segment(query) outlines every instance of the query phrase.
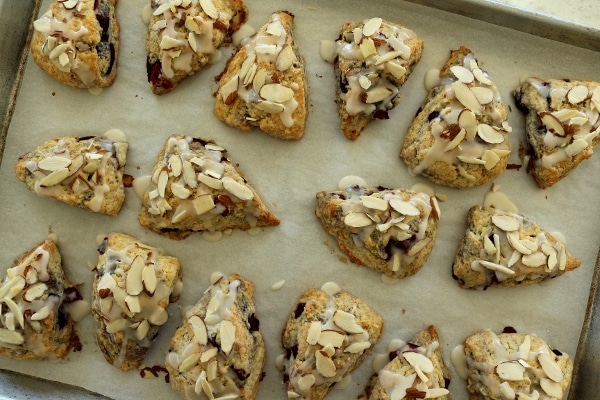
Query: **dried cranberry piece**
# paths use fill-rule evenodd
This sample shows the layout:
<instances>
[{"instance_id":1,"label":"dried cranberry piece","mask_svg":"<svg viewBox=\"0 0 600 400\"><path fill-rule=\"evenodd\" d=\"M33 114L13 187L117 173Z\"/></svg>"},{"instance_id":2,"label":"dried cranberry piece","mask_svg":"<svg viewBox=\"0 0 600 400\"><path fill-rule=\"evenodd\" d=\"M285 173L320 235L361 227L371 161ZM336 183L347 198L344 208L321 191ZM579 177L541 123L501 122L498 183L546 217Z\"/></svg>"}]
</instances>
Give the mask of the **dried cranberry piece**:
<instances>
[{"instance_id":1,"label":"dried cranberry piece","mask_svg":"<svg viewBox=\"0 0 600 400\"><path fill-rule=\"evenodd\" d=\"M255 317L255 314L252 314L248 319L249 329L251 332L258 331L259 329L260 322L258 318Z\"/></svg>"},{"instance_id":2,"label":"dried cranberry piece","mask_svg":"<svg viewBox=\"0 0 600 400\"><path fill-rule=\"evenodd\" d=\"M108 239L106 236L98 248L98 251L101 255L105 253L107 248L107 243Z\"/></svg>"},{"instance_id":3,"label":"dried cranberry piece","mask_svg":"<svg viewBox=\"0 0 600 400\"><path fill-rule=\"evenodd\" d=\"M296 308L294 312L294 316L296 319L300 317L301 316L303 312L305 307L305 303L299 303Z\"/></svg>"},{"instance_id":4,"label":"dried cranberry piece","mask_svg":"<svg viewBox=\"0 0 600 400\"><path fill-rule=\"evenodd\" d=\"M509 326L505 326L502 332L503 333L509 333L513 334L518 332L517 331L514 327Z\"/></svg>"},{"instance_id":5,"label":"dried cranberry piece","mask_svg":"<svg viewBox=\"0 0 600 400\"><path fill-rule=\"evenodd\" d=\"M386 110L382 110L378 109L373 112L373 118L381 120L385 120L389 119L389 115L387 111Z\"/></svg>"},{"instance_id":6,"label":"dried cranberry piece","mask_svg":"<svg viewBox=\"0 0 600 400\"><path fill-rule=\"evenodd\" d=\"M167 90L171 89L173 86L172 82L168 79L162 76L162 67L160 61L153 62L147 61L147 72L148 80L152 85L157 87L161 87Z\"/></svg>"},{"instance_id":7,"label":"dried cranberry piece","mask_svg":"<svg viewBox=\"0 0 600 400\"><path fill-rule=\"evenodd\" d=\"M439 117L440 114L439 111L433 111L428 115L427 120L429 122L430 122L436 118Z\"/></svg>"}]
</instances>

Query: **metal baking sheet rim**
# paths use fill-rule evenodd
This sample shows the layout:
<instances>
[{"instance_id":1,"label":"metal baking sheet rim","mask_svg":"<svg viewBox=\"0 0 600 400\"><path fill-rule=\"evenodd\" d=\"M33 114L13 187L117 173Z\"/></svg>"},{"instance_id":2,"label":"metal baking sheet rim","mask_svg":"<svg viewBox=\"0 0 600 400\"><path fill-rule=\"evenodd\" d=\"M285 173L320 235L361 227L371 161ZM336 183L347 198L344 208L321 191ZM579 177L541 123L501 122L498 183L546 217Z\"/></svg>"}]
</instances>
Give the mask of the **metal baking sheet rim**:
<instances>
[{"instance_id":1,"label":"metal baking sheet rim","mask_svg":"<svg viewBox=\"0 0 600 400\"><path fill-rule=\"evenodd\" d=\"M472 0L406 0L413 3L431 7L554 40L600 52L600 30L594 29L522 10L489 2L476 2ZM590 288L589 298L575 358L573 378L568 400L592 399L600 390L600 384L594 371L600 371L600 338L592 336L596 329L600 329L600 298L598 292L598 283L600 279L600 248L599 251ZM3 116L2 129L0 133L0 163L1 165L6 137L18 95L24 69L26 64L31 33L30 27L39 10L41 0L32 0L28 6L20 10L24 15L14 20L27 20L28 24L16 24L21 30L15 30L9 39L0 41L0 50L2 54L14 54L16 58L5 57L0 68L0 110ZM35 384L31 377L1 369L0 373L11 383L0 388L0 399L14 399L18 396L33 399L47 398L52 391L58 394L88 399L99 399L104 397L80 388L43 380L35 379ZM11 6L11 2L0 2L0 12ZM13 3L11 11L17 9ZM0 15L7 16L4 11ZM7 15L11 19L15 15Z\"/></svg>"}]
</instances>

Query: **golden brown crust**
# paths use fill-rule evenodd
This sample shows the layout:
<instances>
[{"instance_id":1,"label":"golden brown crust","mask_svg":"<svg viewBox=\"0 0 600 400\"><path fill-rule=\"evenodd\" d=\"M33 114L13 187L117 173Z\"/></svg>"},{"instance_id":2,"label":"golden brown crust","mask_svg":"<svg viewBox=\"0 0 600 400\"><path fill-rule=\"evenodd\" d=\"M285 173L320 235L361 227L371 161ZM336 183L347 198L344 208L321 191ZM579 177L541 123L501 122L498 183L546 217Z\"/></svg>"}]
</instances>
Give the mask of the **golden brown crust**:
<instances>
[{"instance_id":1,"label":"golden brown crust","mask_svg":"<svg viewBox=\"0 0 600 400\"><path fill-rule=\"evenodd\" d=\"M464 46L451 52L450 57L440 71L438 84L431 89L420 110L410 124L399 156L413 172L421 174L436 184L459 188L468 188L485 184L500 175L506 168L510 153L509 135L511 130L507 123L507 111L496 88L485 72L478 67L472 51ZM455 67L463 71L468 68L466 74L472 78L467 85L452 72ZM484 91L486 99L473 98L472 89ZM462 88L466 95L467 99L456 97L456 91ZM463 153L461 145L470 150ZM485 135L489 130L492 137ZM474 73L481 78L473 77Z\"/></svg>"},{"instance_id":2,"label":"golden brown crust","mask_svg":"<svg viewBox=\"0 0 600 400\"><path fill-rule=\"evenodd\" d=\"M225 71L218 76L219 88L217 92L214 112L217 117L228 125L247 132L257 127L266 133L276 138L298 140L303 137L308 114L307 103L308 88L303 57L299 53L293 34L294 15L286 11L280 11L271 15L268 22L228 60ZM277 46L275 55L257 54L256 42L260 37L262 41L273 41ZM272 97L262 88L266 85L286 91L285 101ZM265 100L277 103L276 110L269 111L263 107ZM276 31L273 26L281 22L283 32ZM246 73L241 78L240 73ZM250 83L244 86L246 80Z\"/></svg>"},{"instance_id":3,"label":"golden brown crust","mask_svg":"<svg viewBox=\"0 0 600 400\"><path fill-rule=\"evenodd\" d=\"M314 288L308 290L301 295L295 308L290 315L285 325L282 335L282 346L286 352L284 364L284 379L287 385L288 392L297 392L303 399L319 400L324 398L333 387L335 383L340 381L360 365L370 353L381 336L384 323L382 317L361 300L349 293L342 290L330 292ZM355 333L350 333L348 327L337 323L338 314L347 316ZM334 345L326 336L325 331L337 333L342 341ZM331 365L327 359L331 360L335 366L333 370L326 368ZM326 357L322 363L321 356ZM306 383L313 381L312 386ZM315 336L314 332L321 333ZM310 379L316 376L316 380Z\"/></svg>"},{"instance_id":4,"label":"golden brown crust","mask_svg":"<svg viewBox=\"0 0 600 400\"><path fill-rule=\"evenodd\" d=\"M528 285L554 278L579 267L580 261L565 250L565 245L530 219L520 215L491 208L483 208L477 205L469 209L467 230L457 249L453 266L453 276L463 288L481 289L492 286L501 287L510 287ZM514 225L507 231L498 226L503 226L503 220ZM511 250L499 253L494 249L498 247ZM514 237L518 238L516 244ZM494 244L497 239L498 245ZM482 265L482 260L486 266Z\"/></svg>"},{"instance_id":5,"label":"golden brown crust","mask_svg":"<svg viewBox=\"0 0 600 400\"><path fill-rule=\"evenodd\" d=\"M57 81L76 88L101 88L109 86L114 82L117 72L117 59L119 52L119 41L120 29L115 12L117 0L77 0L70 10L65 7L74 1L64 2L56 1L51 4L48 11L34 23L34 32L31 43L31 52L34 60L39 67ZM58 49L58 45L65 45L63 50ZM98 9L93 7L98 3Z\"/></svg>"},{"instance_id":6,"label":"golden brown crust","mask_svg":"<svg viewBox=\"0 0 600 400\"><path fill-rule=\"evenodd\" d=\"M75 322L66 311L64 307L68 293L74 289L72 285L67 278L62 267L61 256L54 240L48 239L24 254L15 261L15 267L11 269L16 273L6 276L0 283L0 293L10 287L24 287L9 299L20 308L25 310L23 316L23 325L18 322L19 317L15 315L6 298L0 301L0 305L4 310L4 323L0 320L0 355L20 360L39 359L53 359L65 357L73 347L80 343L74 328ZM47 287L34 302L27 300L31 294L40 285ZM21 343L8 343L3 340L16 335L22 338ZM33 315L40 315L44 306L51 309L47 317L39 319ZM10 325L7 320L6 314L12 314L16 321ZM21 280L21 283L14 283L14 279ZM2 296L9 296L6 292Z\"/></svg>"},{"instance_id":7,"label":"golden brown crust","mask_svg":"<svg viewBox=\"0 0 600 400\"><path fill-rule=\"evenodd\" d=\"M237 394L242 400L251 400L256 398L265 360L265 345L262 335L259 331L259 321L256 315L254 303L254 284L237 274L221 278L207 290L198 302L185 315L183 324L174 335L167 353L165 364L169 374L172 387L184 396L197 390L199 395L209 387L215 398L228 394ZM224 337L226 329L232 329L234 340L230 350ZM190 356L194 358L197 353L201 359L191 362ZM199 376L204 376L205 382L204 386L196 384L203 379ZM211 372L216 364L216 376ZM224 320L215 316L226 316ZM229 325L225 328L225 319Z\"/></svg>"},{"instance_id":8,"label":"golden brown crust","mask_svg":"<svg viewBox=\"0 0 600 400\"><path fill-rule=\"evenodd\" d=\"M174 239L184 239L194 232L207 231L223 231L227 229L237 229L246 230L256 227L274 226L279 224L279 219L270 212L257 193L237 170L226 156L226 150L213 142L181 135L171 135L159 153L152 175L152 181L143 198L139 220L141 225L153 231Z\"/></svg>"},{"instance_id":9,"label":"golden brown crust","mask_svg":"<svg viewBox=\"0 0 600 400\"><path fill-rule=\"evenodd\" d=\"M107 362L125 371L137 368L142 362L161 326L165 324L168 318L167 309L170 303L178 299L181 288L181 270L178 259L165 254L158 249L145 245L132 237L118 232L112 232L104 240L99 249L99 256L93 286L93 298L92 307L94 318L98 325L96 332L96 340L101 351Z\"/></svg>"},{"instance_id":10,"label":"golden brown crust","mask_svg":"<svg viewBox=\"0 0 600 400\"><path fill-rule=\"evenodd\" d=\"M390 394L397 385L402 385L406 382L412 382L404 397L399 397L399 393L394 391L394 396L400 400L418 397L417 393L423 393L425 388L436 392L435 396L429 393L433 399L450 400L452 396L447 391L450 381L450 371L445 363L440 345L440 340L435 326L431 325L426 329L420 331L404 346L391 352L389 356L391 360L383 369L372 376L365 390L365 398L369 400L388 400L392 398ZM425 374L428 379L427 383L423 382L419 376L410 376L416 373L416 368L402 355L406 352L423 354L431 363L432 371ZM393 382L398 382L395 386L389 384Z\"/></svg>"},{"instance_id":11,"label":"golden brown crust","mask_svg":"<svg viewBox=\"0 0 600 400\"><path fill-rule=\"evenodd\" d=\"M14 168L18 179L26 184L30 191L44 197L48 197L90 211L112 216L116 216L124 203L125 197L123 178L128 146L125 138L113 139L103 136L95 137L66 137L50 139L33 150L20 156ZM56 175L66 170L63 175ZM58 178L53 180L52 174Z\"/></svg>"},{"instance_id":12,"label":"golden brown crust","mask_svg":"<svg viewBox=\"0 0 600 400\"><path fill-rule=\"evenodd\" d=\"M526 138L520 155L527 166L527 172L531 174L540 188L548 188L571 173L581 162L591 157L595 146L600 142L598 131L600 121L591 111L600 107L600 83L587 80L566 80L531 77L526 80L515 90L514 94L517 104L526 114L525 132ZM547 112L556 115L568 110L574 110L573 118L566 117L561 121L548 116L544 117ZM553 134L547 122L560 123L559 129L565 133ZM578 146L581 142L585 146Z\"/></svg>"},{"instance_id":13,"label":"golden brown crust","mask_svg":"<svg viewBox=\"0 0 600 400\"><path fill-rule=\"evenodd\" d=\"M439 219L439 210L436 199L424 193L419 193L404 189L391 189L350 187L344 191L323 191L316 194L317 204L315 212L325 231L336 239L341 251L347 255L354 264L363 265L392 277L403 278L413 275L423 267L433 248L437 234L437 219ZM409 210L404 211L415 215L407 216L390 205L395 201L407 202ZM361 217L366 222L355 224L346 218ZM375 206L383 209L370 208L368 201L376 201ZM424 230L421 222L426 221Z\"/></svg>"},{"instance_id":14,"label":"golden brown crust","mask_svg":"<svg viewBox=\"0 0 600 400\"><path fill-rule=\"evenodd\" d=\"M347 22L342 26L340 38L337 42L346 52L352 46L352 57L347 57L343 51L339 51L334 62L334 70L337 79L336 100L342 130L347 139L356 140L368 123L375 119L388 119L388 111L393 109L400 101L399 90L420 60L424 46L422 39L404 25L383 20L375 32L369 35L362 34L360 43L356 43L354 33L355 29L363 29L369 20ZM401 51L394 57L383 64L385 68L374 68L378 58L375 54L365 53L359 49L370 39L377 49L385 54L389 54L394 51ZM384 87L391 91L384 99L375 102L365 101L370 93ZM370 80L368 89L364 89L357 80L366 77ZM389 42L392 37L396 38L396 43ZM363 56L357 58L356 53Z\"/></svg>"},{"instance_id":15,"label":"golden brown crust","mask_svg":"<svg viewBox=\"0 0 600 400\"><path fill-rule=\"evenodd\" d=\"M203 68L222 45L231 40L231 36L247 19L248 12L242 0L209 0L205 11L197 0L192 1L189 7L179 6L174 6L177 12L173 13L168 7L169 2L156 0L152 2L153 14L149 23L146 38L147 68L148 79L152 92L157 95L165 94L176 88L183 79Z\"/></svg>"},{"instance_id":16,"label":"golden brown crust","mask_svg":"<svg viewBox=\"0 0 600 400\"><path fill-rule=\"evenodd\" d=\"M563 399L571 380L573 363L567 354L551 348L545 341L534 335L513 333L502 333L497 335L490 331L482 331L469 336L464 342L464 351L468 372L467 383L470 399L475 400L498 400L508 398L514 394L518 398L533 395L535 391L552 399Z\"/></svg>"}]
</instances>

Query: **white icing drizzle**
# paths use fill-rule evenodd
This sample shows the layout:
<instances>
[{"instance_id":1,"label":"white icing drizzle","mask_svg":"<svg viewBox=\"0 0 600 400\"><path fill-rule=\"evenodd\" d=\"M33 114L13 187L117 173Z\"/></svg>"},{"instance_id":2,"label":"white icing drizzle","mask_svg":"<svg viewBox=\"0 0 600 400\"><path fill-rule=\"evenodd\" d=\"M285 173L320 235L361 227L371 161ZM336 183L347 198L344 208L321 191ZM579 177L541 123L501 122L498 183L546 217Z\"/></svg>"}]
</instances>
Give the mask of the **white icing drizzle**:
<instances>
[{"instance_id":1,"label":"white icing drizzle","mask_svg":"<svg viewBox=\"0 0 600 400\"><path fill-rule=\"evenodd\" d=\"M57 141L50 155L27 163L26 168L36 179L33 185L33 191L40 196L60 199L64 192L84 198L82 204L90 210L96 212L100 212L105 199L105 194L111 191L108 182L115 178L108 174L109 166L116 170L124 166L126 161L127 143L125 136L122 131L118 130L118 137L113 129L113 139L103 136L79 139L75 142L67 142L61 139Z\"/></svg>"},{"instance_id":2,"label":"white icing drizzle","mask_svg":"<svg viewBox=\"0 0 600 400\"><path fill-rule=\"evenodd\" d=\"M335 282L326 282L321 289L329 298L325 310L319 319L311 322L307 339L308 343L307 352L302 356L304 360L300 365L293 354L278 360L276 364L289 377L289 381L293 390L288 391L288 398L311 399L311 391L314 386L325 384L348 384L343 380L350 366L346 363L340 363L333 361L345 353L362 353L368 350L371 346L369 339L369 333L359 324L355 315L350 312L339 310L336 306L336 295L342 291L341 287ZM348 325L342 324L339 319L343 316Z\"/></svg>"},{"instance_id":3,"label":"white icing drizzle","mask_svg":"<svg viewBox=\"0 0 600 400\"><path fill-rule=\"evenodd\" d=\"M347 113L352 116L362 113L371 115L377 110L384 112L390 110L399 102L398 91L399 87L406 79L411 65L415 60L411 61L412 50L406 41L417 38L416 33L405 27L399 27L388 23L380 18L371 18L364 21L350 33L335 42L325 41L320 41L320 54L323 60L333 63L337 57L360 62L362 66L360 70L351 72L347 76L345 107Z\"/></svg>"},{"instance_id":4,"label":"white icing drizzle","mask_svg":"<svg viewBox=\"0 0 600 400\"><path fill-rule=\"evenodd\" d=\"M425 123L429 124L426 130L433 136L433 143L423 159L411 172L420 174L437 162L455 165L460 176L472 182L476 178L467 172L468 165L478 165L488 170L494 168L501 158L509 154L511 150L508 136L512 131L501 111L503 107L498 89L490 80L486 72L479 67L471 52L464 59L462 65L453 66L450 70L451 75L437 82L439 86L443 86L443 92L448 103L440 112L427 117ZM426 84L433 85L433 78L429 75Z\"/></svg>"},{"instance_id":5,"label":"white icing drizzle","mask_svg":"<svg viewBox=\"0 0 600 400\"><path fill-rule=\"evenodd\" d=\"M236 300L241 282L237 280L229 281L221 275L204 293L210 297L205 309L200 309L197 305L185 313L185 320L184 329L189 329L192 333L190 342L180 351L173 350L167 353L165 362L168 368L174 371L187 372L187 376L194 381L196 385L190 385L185 394L186 399L211 398L238 399L240 392L234 380L236 374L229 362L225 360L235 346L236 331L231 310Z\"/></svg>"},{"instance_id":6,"label":"white icing drizzle","mask_svg":"<svg viewBox=\"0 0 600 400\"><path fill-rule=\"evenodd\" d=\"M94 284L94 295L97 301L94 311L97 317L103 320L106 324L105 329L110 334L121 332L123 336L115 335L115 338L120 338L122 351L115 360L115 366L120 367L124 359L128 341L135 341L139 346L149 347L159 328L167 322L168 318L167 308L171 299L179 295L175 292L181 289L176 287L182 278L178 275L172 285L167 286L156 266L159 257L164 255L157 249L138 242L134 242L120 249L116 249L110 246L110 235L104 239L99 249L101 255L96 269L97 279Z\"/></svg>"},{"instance_id":7,"label":"white icing drizzle","mask_svg":"<svg viewBox=\"0 0 600 400\"><path fill-rule=\"evenodd\" d=\"M12 349L20 349L34 353L39 358L55 358L54 354L50 353L43 342L42 331L42 325L49 322L50 326L58 324L59 308L65 300L65 293L61 299L56 291L63 283L53 281L57 277L51 278L48 270L50 259L50 254L46 249L46 241L35 248L17 265L8 269L5 277L0 283L0 347ZM26 334L29 329L34 334Z\"/></svg>"},{"instance_id":8,"label":"white icing drizzle","mask_svg":"<svg viewBox=\"0 0 600 400\"><path fill-rule=\"evenodd\" d=\"M378 240L386 244L392 240L398 242L409 240L413 241L405 251L395 246L390 246L392 254L379 254L382 259L387 260L393 277L400 276L403 268L411 263L420 250L427 246L432 239L426 236L429 219L435 206L435 218L439 219L440 213L436 199L426 193L403 190L371 190L359 185L345 187L345 198L341 203L343 223L354 231L353 237L357 245L363 246L372 241L371 235L380 235Z\"/></svg>"},{"instance_id":9,"label":"white icing drizzle","mask_svg":"<svg viewBox=\"0 0 600 400\"><path fill-rule=\"evenodd\" d=\"M476 360L466 354L463 346L456 347L452 353L452 361L462 377L469 380L474 384L483 385L493 398L512 399L522 398L542 400L562 399L564 394L563 388L565 376L557 363L558 357L545 342L531 335L502 334L498 335L488 330L483 333L488 336L483 343L488 347L487 341L491 339L490 356L490 362ZM510 340L511 335L515 338L523 337L518 346L509 348L503 343L502 339ZM516 385L510 383L519 381L523 384ZM568 357L565 353L562 357Z\"/></svg>"},{"instance_id":10,"label":"white icing drizzle","mask_svg":"<svg viewBox=\"0 0 600 400\"><path fill-rule=\"evenodd\" d=\"M160 49L159 57L163 75L170 80L175 76L176 71L183 71L189 74L193 73L192 68L194 56L205 58L208 62L208 57L215 53L216 49L220 45L215 38L214 25L216 21L228 27L233 16L232 12L229 8L217 9L212 0L186 0L182 1L164 0L152 0L152 18L148 23L154 23L148 28L159 33L160 41L159 45ZM185 30L179 29L181 25L185 25Z\"/></svg>"},{"instance_id":11,"label":"white icing drizzle","mask_svg":"<svg viewBox=\"0 0 600 400\"><path fill-rule=\"evenodd\" d=\"M574 85L571 89L553 88L545 82L537 78L530 78L526 81L539 92L540 96L546 99L552 99L552 103L566 104L563 109L546 112L537 112L546 130L544 137L544 152L536 161L536 165L540 165L545 169L554 169L556 164L562 162L570 160L578 154L585 151L591 154L593 150L594 141L600 133L600 86L589 88L583 85Z\"/></svg>"},{"instance_id":12,"label":"white icing drizzle","mask_svg":"<svg viewBox=\"0 0 600 400\"><path fill-rule=\"evenodd\" d=\"M244 42L243 47L246 55L239 72L228 81L222 83L219 91L225 104L231 104L230 96L236 94L247 103L255 106L264 113L279 115L282 124L287 128L291 128L294 124L293 115L299 104L296 97L301 95L295 82L289 83L278 80L279 76L294 68L299 62L295 53L288 42L289 38L279 15L275 13L270 16L266 26ZM272 95L261 89L267 85L277 91ZM247 117L248 121L255 122L255 117ZM281 91L285 95L279 96ZM276 71L271 74L267 71Z\"/></svg>"}]
</instances>

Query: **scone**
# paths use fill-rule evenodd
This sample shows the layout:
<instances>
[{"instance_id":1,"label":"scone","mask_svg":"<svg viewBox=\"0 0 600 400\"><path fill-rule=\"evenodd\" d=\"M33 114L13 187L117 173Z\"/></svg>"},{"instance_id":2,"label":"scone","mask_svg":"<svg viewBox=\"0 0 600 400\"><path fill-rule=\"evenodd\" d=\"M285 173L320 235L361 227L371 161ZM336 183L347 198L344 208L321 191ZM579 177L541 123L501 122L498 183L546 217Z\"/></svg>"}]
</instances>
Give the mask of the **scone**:
<instances>
[{"instance_id":1,"label":"scone","mask_svg":"<svg viewBox=\"0 0 600 400\"><path fill-rule=\"evenodd\" d=\"M262 377L265 358L265 345L259 329L259 321L255 314L253 283L236 274L225 277L221 277L205 291L199 302L185 313L183 325L177 329L167 353L165 363L172 387L183 396L187 398L228 399L252 400L257 398L258 385Z\"/></svg>"},{"instance_id":2,"label":"scone","mask_svg":"<svg viewBox=\"0 0 600 400\"><path fill-rule=\"evenodd\" d=\"M452 52L448 60L439 73L439 81L430 91L424 103L411 123L402 146L400 156L413 174L420 174L439 185L458 188L468 188L484 184L494 179L505 171L511 150L509 136L512 130L507 122L507 112L498 90L485 71L481 69L473 53L466 46Z\"/></svg>"},{"instance_id":3,"label":"scone","mask_svg":"<svg viewBox=\"0 0 600 400\"><path fill-rule=\"evenodd\" d=\"M359 21L346 22L342 27L339 39L334 44L334 54L330 57L333 62L336 79L336 100L342 131L347 138L355 140L370 122L375 119L389 119L388 112L400 102L399 90L420 60L424 47L422 39L413 31L405 26L376 17Z\"/></svg>"},{"instance_id":4,"label":"scone","mask_svg":"<svg viewBox=\"0 0 600 400\"><path fill-rule=\"evenodd\" d=\"M182 80L198 71L206 65L218 50L247 19L247 10L242 0L184 0L180 1L164 0L151 0L152 14L148 27L146 38L147 68L147 76L150 87L154 94L161 95L169 92L176 88Z\"/></svg>"},{"instance_id":5,"label":"scone","mask_svg":"<svg viewBox=\"0 0 600 400\"><path fill-rule=\"evenodd\" d=\"M216 93L215 115L228 125L244 131L250 131L256 127L276 138L297 140L303 137L308 113L307 106L307 84L304 61L298 50L293 34L294 15L286 11L279 11L271 15L267 23L228 60L226 68L218 78L219 87Z\"/></svg>"},{"instance_id":6,"label":"scone","mask_svg":"<svg viewBox=\"0 0 600 400\"><path fill-rule=\"evenodd\" d=\"M116 217L122 206L125 198L123 179L128 144L124 134L118 130L111 130L101 136L69 137L56 138L47 141L30 152L20 156L14 168L18 179L25 183L30 191L42 197L48 197L83 209Z\"/></svg>"},{"instance_id":7,"label":"scone","mask_svg":"<svg viewBox=\"0 0 600 400\"><path fill-rule=\"evenodd\" d=\"M526 124L525 129L526 139L520 156L527 165L527 172L531 174L540 188L548 188L569 174L583 161L591 157L595 146L600 142L600 83L593 81L546 79L534 77L525 80L514 92L516 103L526 114Z\"/></svg>"},{"instance_id":8,"label":"scone","mask_svg":"<svg viewBox=\"0 0 600 400\"><path fill-rule=\"evenodd\" d=\"M31 43L31 52L34 60L39 67L57 81L76 88L103 88L111 85L116 78L120 28L115 14L116 0L59 0L53 2L46 13L33 23L34 31Z\"/></svg>"},{"instance_id":9,"label":"scone","mask_svg":"<svg viewBox=\"0 0 600 400\"><path fill-rule=\"evenodd\" d=\"M111 232L98 247L99 256L94 278L92 311L97 324L96 341L107 362L124 371L134 369L140 365L153 341L169 318L167 307L179 298L182 285L181 269L177 258L164 254L161 250L142 243L134 238L119 232Z\"/></svg>"},{"instance_id":10,"label":"scone","mask_svg":"<svg viewBox=\"0 0 600 400\"><path fill-rule=\"evenodd\" d=\"M433 398L443 400L450 400L451 398L448 388L450 381L450 372L444 361L439 341L439 337L434 325L419 332L408 342L389 350L388 356L389 362L372 376L365 390L365 396L360 399L373 400L387 400L396 399L401 400L419 398Z\"/></svg>"},{"instance_id":11,"label":"scone","mask_svg":"<svg viewBox=\"0 0 600 400\"><path fill-rule=\"evenodd\" d=\"M213 142L181 135L171 135L167 140L158 157L152 173L151 183L144 195L139 220L141 225L153 231L174 239L184 239L194 232L204 231L219 232L229 229L247 230L251 228L278 225L279 221L268 209L257 193L240 174L226 155L226 150Z\"/></svg>"},{"instance_id":12,"label":"scone","mask_svg":"<svg viewBox=\"0 0 600 400\"><path fill-rule=\"evenodd\" d=\"M80 295L66 277L62 267L61 256L54 240L48 239L26 253L17 260L14 267L8 269L5 277L0 283L0 355L20 360L33 359L55 359L65 357L71 349L80 345L74 327L75 323L66 309L66 305Z\"/></svg>"},{"instance_id":13,"label":"scone","mask_svg":"<svg viewBox=\"0 0 600 400\"><path fill-rule=\"evenodd\" d=\"M579 267L580 261L565 250L565 244L530 219L520 214L503 211L496 208L475 205L468 211L468 225L464 238L460 241L453 264L453 276L463 288L484 289L491 286L500 287L509 287L533 284L562 275Z\"/></svg>"},{"instance_id":14,"label":"scone","mask_svg":"<svg viewBox=\"0 0 600 400\"><path fill-rule=\"evenodd\" d=\"M287 386L287 399L305 399L316 400L323 399L330 391L336 383L340 382L363 362L379 339L383 329L383 318L361 300L332 283L327 283L320 289L309 289L301 295L294 310L286 322L282 336L282 343L285 353L280 361L280 366L284 371L284 382Z\"/></svg>"},{"instance_id":15,"label":"scone","mask_svg":"<svg viewBox=\"0 0 600 400\"><path fill-rule=\"evenodd\" d=\"M567 354L552 348L543 340L534 335L513 333L502 333L497 335L491 331L487 330L470 335L464 342L464 354L467 372L467 387L471 400L535 399L563 399L570 381L573 367L572 361Z\"/></svg>"},{"instance_id":16,"label":"scone","mask_svg":"<svg viewBox=\"0 0 600 400\"><path fill-rule=\"evenodd\" d=\"M348 256L353 263L366 266L389 276L397 278L403 278L413 275L422 268L432 251L437 234L437 221L441 216L437 199L425 193L405 189L367 188L356 184L340 191L322 191L316 194L317 202L315 213L325 231L336 239L340 250Z\"/></svg>"}]
</instances>

